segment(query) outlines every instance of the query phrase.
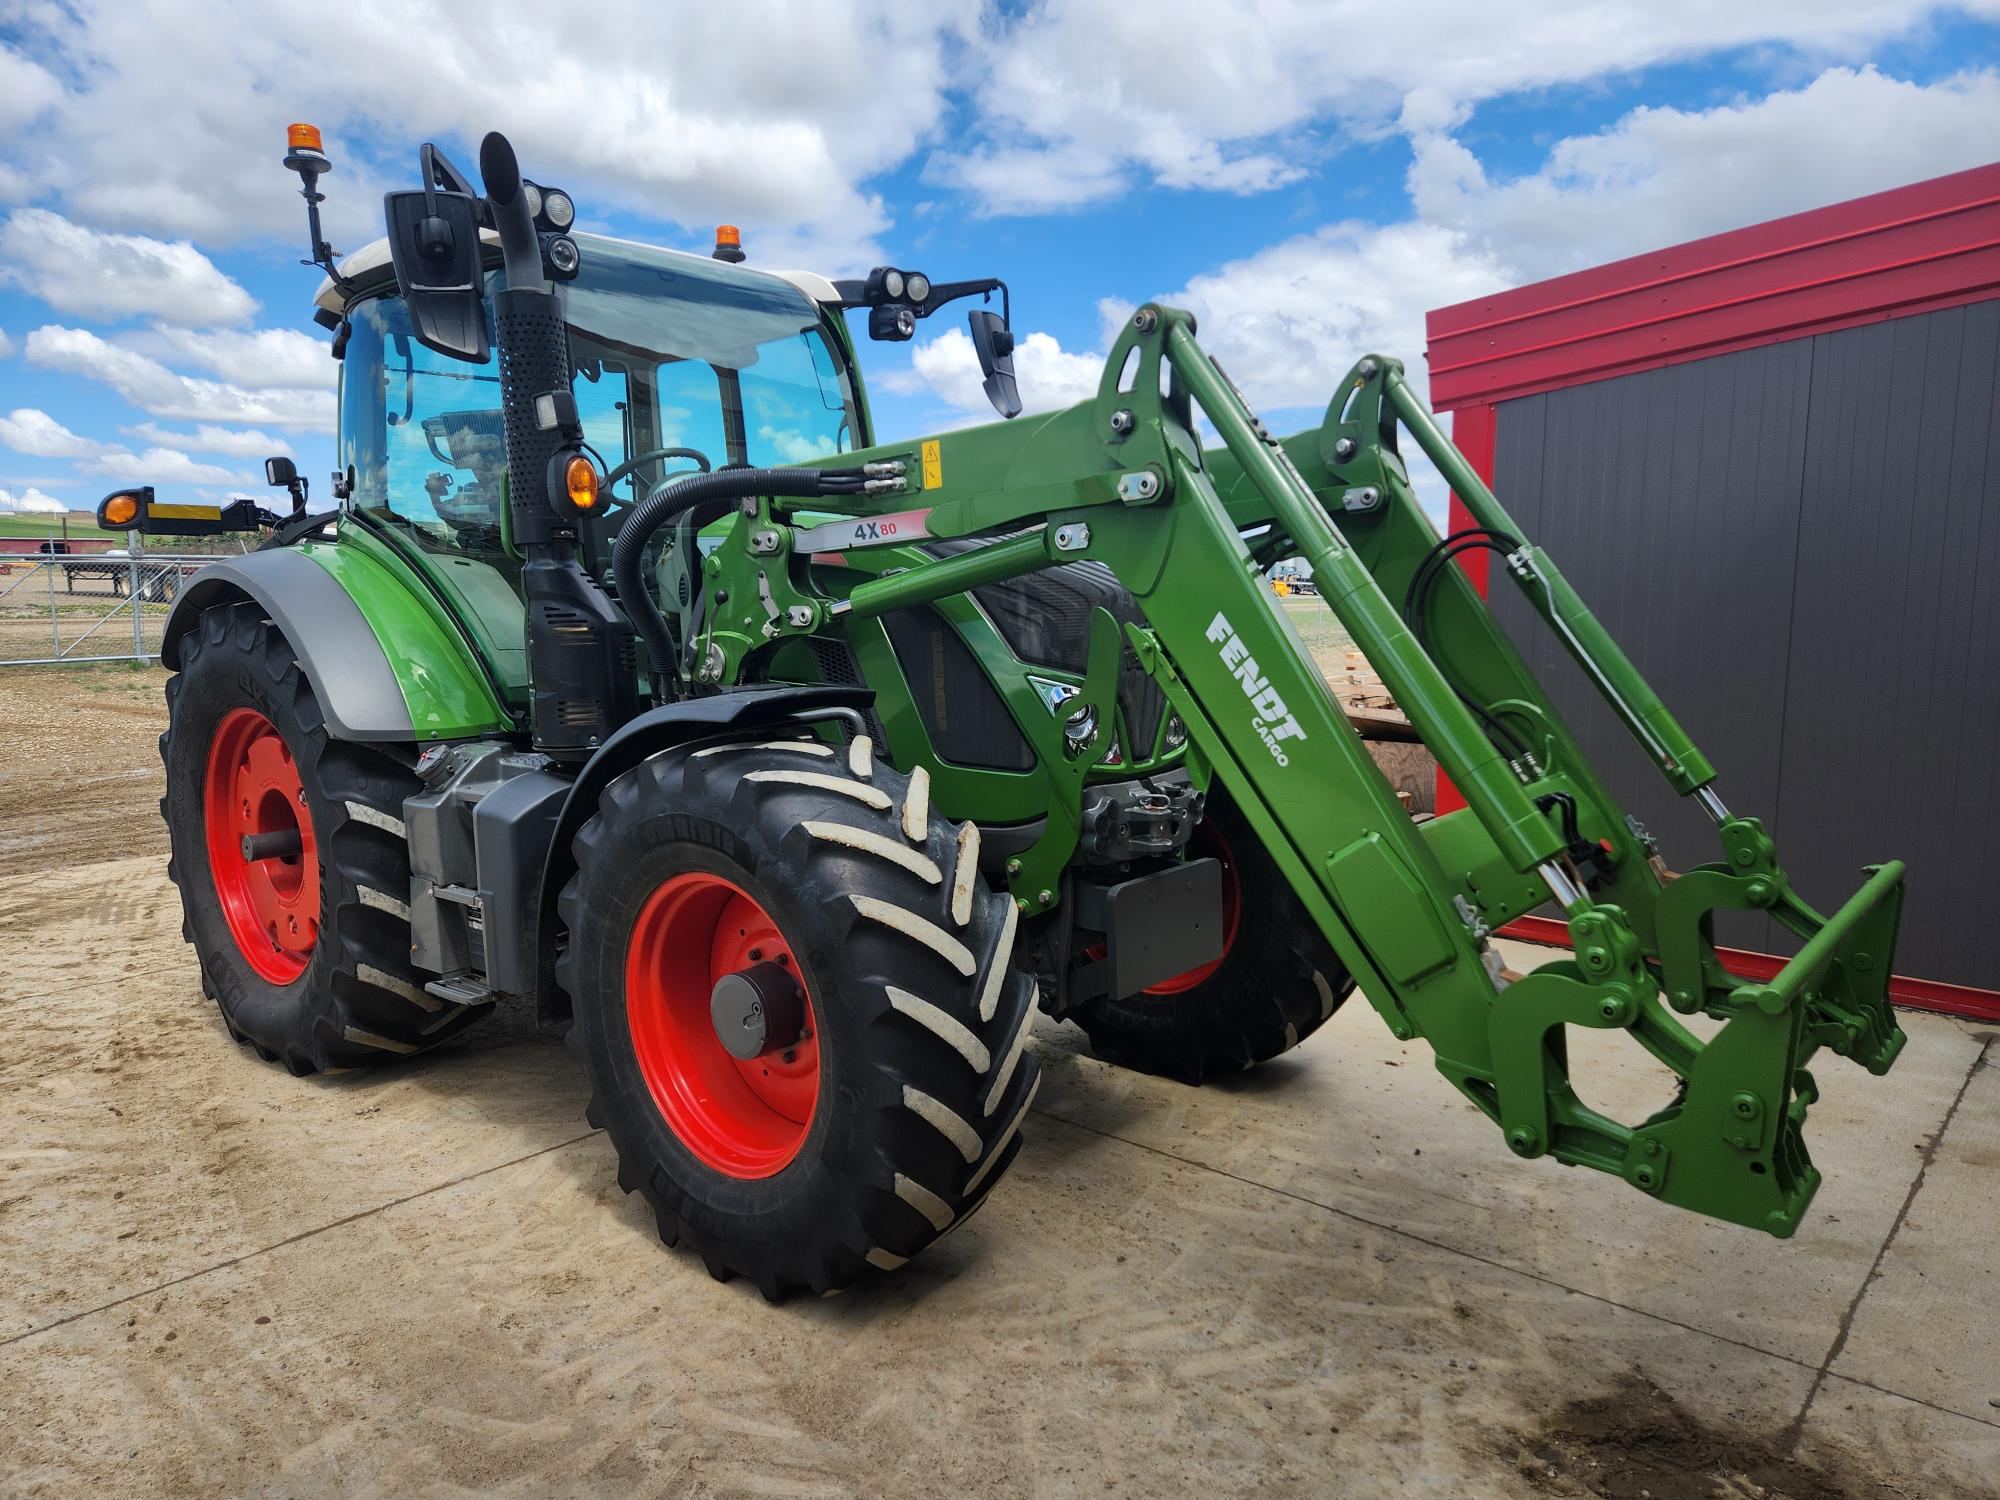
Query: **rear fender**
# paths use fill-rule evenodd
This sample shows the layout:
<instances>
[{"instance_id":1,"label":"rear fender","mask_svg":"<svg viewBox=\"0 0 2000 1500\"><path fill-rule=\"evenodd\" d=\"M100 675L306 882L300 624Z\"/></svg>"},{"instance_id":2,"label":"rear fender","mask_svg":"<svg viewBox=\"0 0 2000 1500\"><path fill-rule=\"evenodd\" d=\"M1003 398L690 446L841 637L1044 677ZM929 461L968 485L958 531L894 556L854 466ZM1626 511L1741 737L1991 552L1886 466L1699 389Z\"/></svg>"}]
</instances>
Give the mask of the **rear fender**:
<instances>
[{"instance_id":1,"label":"rear fender","mask_svg":"<svg viewBox=\"0 0 2000 1500\"><path fill-rule=\"evenodd\" d=\"M181 642L207 607L249 601L264 611L292 646L335 738L362 741L422 742L510 732L515 728L479 666L472 647L421 601L382 562L356 548L337 544L308 544L223 559L202 568L181 592L167 622L161 655L165 666L178 669Z\"/></svg>"}]
</instances>

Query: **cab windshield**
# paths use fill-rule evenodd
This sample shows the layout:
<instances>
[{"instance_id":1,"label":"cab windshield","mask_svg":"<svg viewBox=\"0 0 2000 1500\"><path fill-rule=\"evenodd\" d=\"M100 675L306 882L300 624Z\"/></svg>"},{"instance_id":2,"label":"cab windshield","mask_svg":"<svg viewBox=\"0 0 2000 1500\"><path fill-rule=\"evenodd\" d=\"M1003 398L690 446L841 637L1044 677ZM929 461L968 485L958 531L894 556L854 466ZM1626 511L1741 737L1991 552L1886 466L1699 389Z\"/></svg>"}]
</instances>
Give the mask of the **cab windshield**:
<instances>
[{"instance_id":1,"label":"cab windshield","mask_svg":"<svg viewBox=\"0 0 2000 1500\"><path fill-rule=\"evenodd\" d=\"M628 505L664 478L728 464L785 465L853 448L859 421L850 371L810 298L787 282L694 257L580 235L580 276L557 288L569 326L572 385L587 439L608 473L638 459L612 489L611 531ZM496 355L478 365L438 355L415 342L402 299L392 294L357 305L343 375L340 460L353 479L352 503L393 522L428 548L499 555L501 481L506 462Z\"/></svg>"}]
</instances>

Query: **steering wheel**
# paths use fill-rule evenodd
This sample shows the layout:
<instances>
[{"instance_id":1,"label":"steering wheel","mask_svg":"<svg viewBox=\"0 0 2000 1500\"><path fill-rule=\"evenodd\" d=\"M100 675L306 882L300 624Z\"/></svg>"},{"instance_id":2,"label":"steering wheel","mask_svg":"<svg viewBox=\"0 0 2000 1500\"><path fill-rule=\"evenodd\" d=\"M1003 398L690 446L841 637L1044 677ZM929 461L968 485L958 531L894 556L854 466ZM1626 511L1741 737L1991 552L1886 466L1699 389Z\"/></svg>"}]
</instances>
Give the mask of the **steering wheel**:
<instances>
[{"instance_id":1,"label":"steering wheel","mask_svg":"<svg viewBox=\"0 0 2000 1500\"><path fill-rule=\"evenodd\" d=\"M608 472L600 483L600 490L609 494L615 485L643 464L664 459L685 459L693 462L701 473L712 473L712 465L707 456L698 450L682 447L667 447L652 450L633 456ZM606 509L635 504L635 499L612 495Z\"/></svg>"}]
</instances>

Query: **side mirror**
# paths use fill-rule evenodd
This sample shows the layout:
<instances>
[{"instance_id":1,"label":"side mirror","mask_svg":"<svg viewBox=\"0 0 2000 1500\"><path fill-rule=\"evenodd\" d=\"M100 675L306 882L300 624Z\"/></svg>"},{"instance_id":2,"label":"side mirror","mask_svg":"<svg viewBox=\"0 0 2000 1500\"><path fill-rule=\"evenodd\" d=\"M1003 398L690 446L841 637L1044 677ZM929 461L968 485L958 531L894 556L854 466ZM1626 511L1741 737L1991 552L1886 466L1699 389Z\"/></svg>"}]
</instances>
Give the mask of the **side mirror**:
<instances>
[{"instance_id":1,"label":"side mirror","mask_svg":"<svg viewBox=\"0 0 2000 1500\"><path fill-rule=\"evenodd\" d=\"M303 512L308 494L308 482L298 474L293 460L287 456L280 455L267 458L264 465L267 485L273 488L285 488L290 494L295 515Z\"/></svg>"},{"instance_id":2,"label":"side mirror","mask_svg":"<svg viewBox=\"0 0 2000 1500\"><path fill-rule=\"evenodd\" d=\"M990 402L1003 418L1010 419L1020 414L1022 407L1013 365L1014 339L1005 317L985 309L976 309L969 313L970 332L983 377L983 389Z\"/></svg>"},{"instance_id":3,"label":"side mirror","mask_svg":"<svg viewBox=\"0 0 2000 1500\"><path fill-rule=\"evenodd\" d=\"M385 194L385 220L399 290L407 305L414 335L424 346L449 357L480 363L487 361L489 348L483 301L483 280L478 201L474 194L430 188Z\"/></svg>"}]
</instances>

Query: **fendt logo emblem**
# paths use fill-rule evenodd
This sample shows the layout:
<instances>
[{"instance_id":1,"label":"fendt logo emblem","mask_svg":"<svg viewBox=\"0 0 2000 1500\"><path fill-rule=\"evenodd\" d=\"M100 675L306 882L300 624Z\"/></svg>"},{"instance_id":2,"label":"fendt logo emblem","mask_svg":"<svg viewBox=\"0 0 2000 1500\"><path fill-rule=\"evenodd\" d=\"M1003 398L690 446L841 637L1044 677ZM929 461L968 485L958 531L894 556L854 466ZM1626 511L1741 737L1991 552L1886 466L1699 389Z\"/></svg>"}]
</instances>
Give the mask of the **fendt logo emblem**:
<instances>
[{"instance_id":1,"label":"fendt logo emblem","mask_svg":"<svg viewBox=\"0 0 2000 1500\"><path fill-rule=\"evenodd\" d=\"M1219 643L1221 661L1239 681L1252 706L1252 728L1266 744L1278 765L1288 767L1289 761L1279 742L1290 739L1304 740L1304 732L1290 712L1281 696L1259 672L1258 665L1223 613L1217 612L1206 632L1208 641Z\"/></svg>"}]
</instances>

